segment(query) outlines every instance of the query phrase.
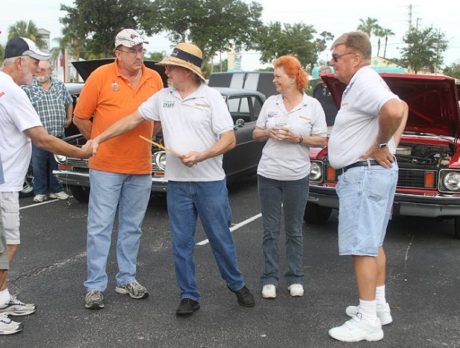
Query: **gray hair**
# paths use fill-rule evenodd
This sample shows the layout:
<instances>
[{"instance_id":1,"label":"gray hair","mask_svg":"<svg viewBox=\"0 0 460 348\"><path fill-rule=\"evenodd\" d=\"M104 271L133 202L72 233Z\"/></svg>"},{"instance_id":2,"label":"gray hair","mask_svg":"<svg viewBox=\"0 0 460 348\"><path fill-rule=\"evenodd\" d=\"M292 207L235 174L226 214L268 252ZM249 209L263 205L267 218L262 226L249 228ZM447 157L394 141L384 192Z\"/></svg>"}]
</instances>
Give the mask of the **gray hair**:
<instances>
[{"instance_id":1,"label":"gray hair","mask_svg":"<svg viewBox=\"0 0 460 348\"><path fill-rule=\"evenodd\" d=\"M370 60L372 53L372 48L368 34L364 32L360 31L356 31L352 32L348 32L343 34L334 41L331 48L333 48L339 45L344 45L353 51L357 52L361 54L365 60Z\"/></svg>"},{"instance_id":2,"label":"gray hair","mask_svg":"<svg viewBox=\"0 0 460 348\"><path fill-rule=\"evenodd\" d=\"M9 57L10 58L5 58L2 65L4 67L8 65L13 65L18 57ZM26 59L30 59L30 57L26 56L19 56L20 59L22 60Z\"/></svg>"}]
</instances>

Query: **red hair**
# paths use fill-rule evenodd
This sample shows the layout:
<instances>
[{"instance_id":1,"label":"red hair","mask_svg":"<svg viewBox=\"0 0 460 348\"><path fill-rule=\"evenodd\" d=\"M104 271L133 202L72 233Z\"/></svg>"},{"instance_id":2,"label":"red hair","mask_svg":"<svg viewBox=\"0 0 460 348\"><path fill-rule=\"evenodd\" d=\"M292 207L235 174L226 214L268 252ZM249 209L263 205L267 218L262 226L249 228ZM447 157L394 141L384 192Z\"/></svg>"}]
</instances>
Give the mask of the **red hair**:
<instances>
[{"instance_id":1,"label":"red hair","mask_svg":"<svg viewBox=\"0 0 460 348\"><path fill-rule=\"evenodd\" d=\"M302 92L304 91L307 85L307 74L302 68L301 64L297 58L291 55L285 55L278 58L272 63L275 68L283 68L287 75L291 78L295 79L296 85L298 90Z\"/></svg>"}]
</instances>

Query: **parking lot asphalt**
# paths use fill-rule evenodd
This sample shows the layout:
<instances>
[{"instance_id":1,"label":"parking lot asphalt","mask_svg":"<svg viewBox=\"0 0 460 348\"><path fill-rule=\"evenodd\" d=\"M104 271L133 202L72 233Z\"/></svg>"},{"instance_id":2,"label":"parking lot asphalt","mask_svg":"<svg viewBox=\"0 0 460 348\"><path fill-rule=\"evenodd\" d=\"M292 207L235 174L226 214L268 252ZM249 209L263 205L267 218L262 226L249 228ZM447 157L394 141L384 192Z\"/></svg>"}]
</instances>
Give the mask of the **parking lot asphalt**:
<instances>
[{"instance_id":1,"label":"parking lot asphalt","mask_svg":"<svg viewBox=\"0 0 460 348\"><path fill-rule=\"evenodd\" d=\"M344 307L357 302L355 286L350 258L337 256L337 214L322 226L304 225L305 241L304 263L305 277L305 297L291 298L282 279L276 300L261 299L259 279L262 268L261 239L262 235L261 220L255 217L260 211L255 180L229 188L234 224L254 217L254 221L244 224L233 232L240 265L248 286L256 294L256 308L245 308L238 306L235 296L227 289L219 274L208 244L196 247L197 279L201 292L201 309L190 318L176 318L174 313L179 301L179 292L176 286L164 198L152 199L144 223L144 232L138 260L138 280L150 290L150 297L144 300L135 300L114 293L116 260L112 249L108 264L109 286L105 294L106 308L99 311L87 311L83 306L86 259L85 247L87 206L72 199L68 202L56 201L34 206L30 199L21 199L21 221L22 245L9 273L10 288L21 300L38 304L37 314L17 319L25 325L24 332L10 336L0 336L0 347L269 347L416 347L460 347L460 241L453 238L453 220L438 221L433 219L397 217L391 222L385 246L388 258L387 297L392 308L394 323L384 327L384 341L370 343L344 344L327 337L328 329L345 321ZM204 240L205 236L201 230L196 235L196 242ZM281 239L281 267L286 264Z\"/></svg>"}]
</instances>

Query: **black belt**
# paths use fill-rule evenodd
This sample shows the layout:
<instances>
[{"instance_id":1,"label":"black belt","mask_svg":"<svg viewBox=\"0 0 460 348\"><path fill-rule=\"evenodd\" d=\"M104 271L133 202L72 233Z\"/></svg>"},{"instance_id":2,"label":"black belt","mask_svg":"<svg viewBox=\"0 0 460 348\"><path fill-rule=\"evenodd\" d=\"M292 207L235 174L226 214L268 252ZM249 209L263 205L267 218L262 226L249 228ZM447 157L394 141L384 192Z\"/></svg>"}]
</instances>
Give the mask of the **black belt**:
<instances>
[{"instance_id":1,"label":"black belt","mask_svg":"<svg viewBox=\"0 0 460 348\"><path fill-rule=\"evenodd\" d=\"M365 161L359 161L344 167L338 170L339 174L343 174L344 173L349 169L356 167L366 166L370 166L381 165L375 160L367 160Z\"/></svg>"}]
</instances>

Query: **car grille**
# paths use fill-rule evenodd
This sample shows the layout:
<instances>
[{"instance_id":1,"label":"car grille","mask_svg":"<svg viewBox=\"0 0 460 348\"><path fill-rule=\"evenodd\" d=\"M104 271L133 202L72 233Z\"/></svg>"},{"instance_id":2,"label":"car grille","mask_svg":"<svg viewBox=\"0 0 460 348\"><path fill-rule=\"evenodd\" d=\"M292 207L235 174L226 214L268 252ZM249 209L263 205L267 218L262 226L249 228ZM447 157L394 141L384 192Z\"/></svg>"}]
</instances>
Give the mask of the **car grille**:
<instances>
[{"instance_id":1,"label":"car grille","mask_svg":"<svg viewBox=\"0 0 460 348\"><path fill-rule=\"evenodd\" d=\"M426 170L422 170L408 169L400 168L399 170L398 183L398 187L424 188L425 182L425 174ZM437 172L433 170L429 171L435 173L435 178L434 182L437 183Z\"/></svg>"},{"instance_id":2,"label":"car grille","mask_svg":"<svg viewBox=\"0 0 460 348\"><path fill-rule=\"evenodd\" d=\"M68 165L74 167L84 168L88 168L88 160L84 159L74 158L68 157L65 163L65 165Z\"/></svg>"}]
</instances>

